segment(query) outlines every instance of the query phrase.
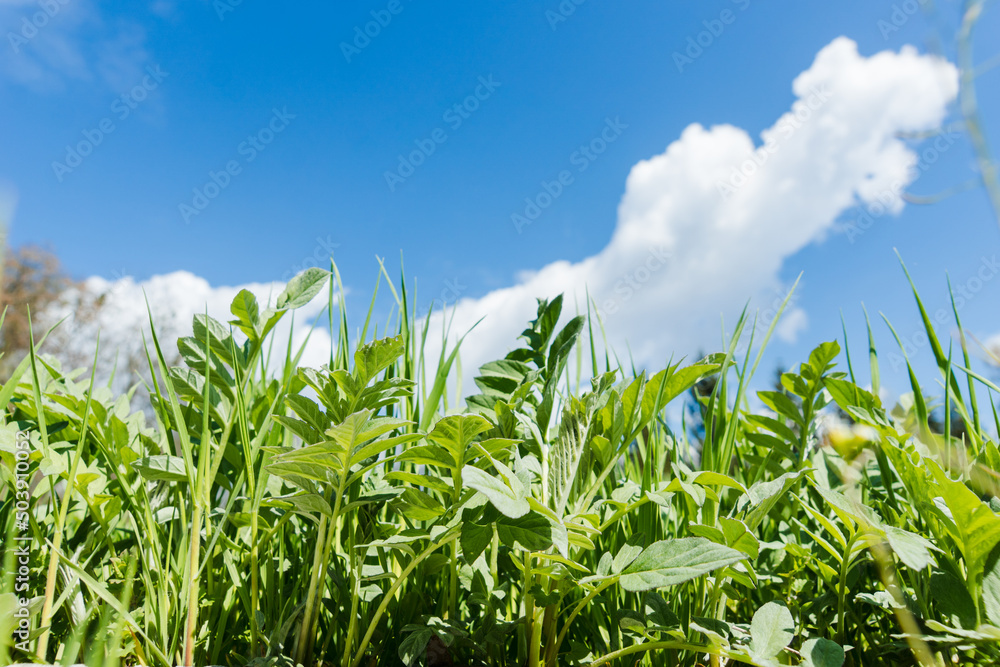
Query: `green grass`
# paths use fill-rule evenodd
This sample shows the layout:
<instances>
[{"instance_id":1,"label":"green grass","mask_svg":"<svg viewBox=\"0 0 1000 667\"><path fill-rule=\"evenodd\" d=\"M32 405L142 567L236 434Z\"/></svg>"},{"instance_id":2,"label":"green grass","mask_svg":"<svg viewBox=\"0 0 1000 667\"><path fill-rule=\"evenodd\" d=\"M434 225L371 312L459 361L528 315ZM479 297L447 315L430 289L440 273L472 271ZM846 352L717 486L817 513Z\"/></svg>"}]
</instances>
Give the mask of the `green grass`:
<instances>
[{"instance_id":1,"label":"green grass","mask_svg":"<svg viewBox=\"0 0 1000 667\"><path fill-rule=\"evenodd\" d=\"M743 347L755 329L748 313L738 321L727 350L694 363L672 362L660 372L636 372L595 342L603 323L591 317L562 318L562 299L542 303L513 353L483 366L463 410L447 399L462 371L457 346L429 359L427 334L404 285L387 281L397 305L380 338L369 313L357 339L351 339L336 269L300 273L269 309L245 291L234 300L230 324L199 315L177 346L185 364L172 369L154 332L146 347L152 380L147 388L154 421L131 401L33 351L2 388L0 526L5 534L0 619L0 660L115 665L424 665L428 655L447 653L459 665L771 665L992 664L1000 660L1000 501L997 497L996 386L970 368L969 349L938 339L917 297L941 378L932 392L910 371L912 391L894 408L879 401L878 355L869 336L867 356L844 340L824 343L772 390L755 392L768 411L751 410L755 370L766 340ZM328 368L299 368L299 349L273 349L270 334L276 323L326 289L334 341ZM688 406L681 426L667 421L667 406L685 400ZM22 601L31 620L26 640L13 633ZM30 473L18 488L18 448L30 452ZM16 547L31 545L22 578ZM823 430L821 419L839 413L842 426ZM589 383L572 376L587 365L593 373Z\"/></svg>"}]
</instances>

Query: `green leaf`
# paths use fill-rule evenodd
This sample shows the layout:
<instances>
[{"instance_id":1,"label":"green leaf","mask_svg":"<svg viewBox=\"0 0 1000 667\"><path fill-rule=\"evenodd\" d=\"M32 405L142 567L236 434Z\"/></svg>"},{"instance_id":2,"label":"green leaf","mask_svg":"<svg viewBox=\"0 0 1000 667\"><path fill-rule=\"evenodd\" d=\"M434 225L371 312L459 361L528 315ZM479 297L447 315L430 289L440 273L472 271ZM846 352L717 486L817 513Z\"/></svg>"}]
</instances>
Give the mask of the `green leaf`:
<instances>
[{"instance_id":1,"label":"green leaf","mask_svg":"<svg viewBox=\"0 0 1000 667\"><path fill-rule=\"evenodd\" d=\"M660 594L654 591L647 591L643 598L643 605L645 618L648 624L658 627L667 628L677 626L680 622L677 616L673 613L668 604Z\"/></svg>"},{"instance_id":2,"label":"green leaf","mask_svg":"<svg viewBox=\"0 0 1000 667\"><path fill-rule=\"evenodd\" d=\"M698 363L678 370L672 368L661 371L652 377L645 387L641 403L641 413L644 421L648 421L672 400L688 390L703 378L719 371L722 365L711 363Z\"/></svg>"},{"instance_id":3,"label":"green leaf","mask_svg":"<svg viewBox=\"0 0 1000 667\"><path fill-rule=\"evenodd\" d=\"M1000 516L996 513L963 483L952 480L936 462L929 459L925 461L938 483L943 498L952 515L958 533L956 537L966 563L967 572L966 576L969 581L975 581L983 572L987 558L993 549L1000 541Z\"/></svg>"},{"instance_id":4,"label":"green leaf","mask_svg":"<svg viewBox=\"0 0 1000 667\"><path fill-rule=\"evenodd\" d=\"M559 434L549 453L549 471L548 475L549 497L553 509L558 517L563 515L573 489L580 464L586 454L589 431L589 414L582 415L567 410L559 427Z\"/></svg>"},{"instance_id":5,"label":"green leaf","mask_svg":"<svg viewBox=\"0 0 1000 667\"><path fill-rule=\"evenodd\" d=\"M645 549L639 556L622 574L620 584L626 591L639 592L679 584L744 559L744 554L728 547L716 544L704 538L683 538L665 540L654 543Z\"/></svg>"},{"instance_id":6,"label":"green leaf","mask_svg":"<svg viewBox=\"0 0 1000 667\"><path fill-rule=\"evenodd\" d=\"M167 455L157 455L140 459L132 463L132 467L146 480L155 481L162 481L179 482L187 480L185 461L179 457Z\"/></svg>"},{"instance_id":7,"label":"green leaf","mask_svg":"<svg viewBox=\"0 0 1000 667\"><path fill-rule=\"evenodd\" d=\"M425 653L430 639L435 636L435 632L429 628L425 627L420 627L408 633L399 645L398 650L398 655L403 664L410 667L418 663Z\"/></svg>"},{"instance_id":8,"label":"green leaf","mask_svg":"<svg viewBox=\"0 0 1000 667\"><path fill-rule=\"evenodd\" d=\"M900 560L910 568L916 570L922 570L935 562L930 550L939 550L929 540L911 532L890 526L884 528L887 541Z\"/></svg>"},{"instance_id":9,"label":"green leaf","mask_svg":"<svg viewBox=\"0 0 1000 667\"><path fill-rule=\"evenodd\" d=\"M791 420L801 426L802 422L802 417L798 407L792 399L782 392L770 391L759 391L758 395L762 401L766 405L776 413Z\"/></svg>"},{"instance_id":10,"label":"green leaf","mask_svg":"<svg viewBox=\"0 0 1000 667\"><path fill-rule=\"evenodd\" d=\"M490 544L493 534L493 529L492 525L483 526L471 521L466 521L462 524L460 540L463 555L467 563L471 564L474 563Z\"/></svg>"},{"instance_id":11,"label":"green leaf","mask_svg":"<svg viewBox=\"0 0 1000 667\"><path fill-rule=\"evenodd\" d=\"M759 482L751 486L745 495L741 497L737 503L737 511L747 510L744 522L750 531L756 529L781 498L808 470L802 470L796 473L786 473L772 481Z\"/></svg>"},{"instance_id":12,"label":"green leaf","mask_svg":"<svg viewBox=\"0 0 1000 667\"><path fill-rule=\"evenodd\" d=\"M813 638L804 642L800 651L803 657L803 665L807 667L842 667L845 660L845 650L835 642L824 638Z\"/></svg>"},{"instance_id":13,"label":"green leaf","mask_svg":"<svg viewBox=\"0 0 1000 667\"><path fill-rule=\"evenodd\" d=\"M790 644L794 636L794 620L789 610L783 605L773 602L769 602L763 606L754 614L750 629L751 638L750 651L754 658L773 659Z\"/></svg>"},{"instance_id":14,"label":"green leaf","mask_svg":"<svg viewBox=\"0 0 1000 667\"><path fill-rule=\"evenodd\" d=\"M405 345L402 334L397 336L374 341L368 344L359 346L354 355L355 362L354 377L358 378L362 386L367 385L369 381L378 375L402 355Z\"/></svg>"},{"instance_id":15,"label":"green leaf","mask_svg":"<svg viewBox=\"0 0 1000 667\"><path fill-rule=\"evenodd\" d=\"M231 322L243 331L249 339L255 341L259 340L261 334L259 305L254 294L247 289L243 289L236 296L232 302L230 311L237 318Z\"/></svg>"},{"instance_id":16,"label":"green leaf","mask_svg":"<svg viewBox=\"0 0 1000 667\"><path fill-rule=\"evenodd\" d=\"M745 524L741 521L724 517L720 517L719 521L722 526L723 532L725 536L725 541L727 545L748 555L752 559L758 558L760 544L758 539L750 532Z\"/></svg>"},{"instance_id":17,"label":"green leaf","mask_svg":"<svg viewBox=\"0 0 1000 667\"><path fill-rule=\"evenodd\" d=\"M313 493L305 493L285 497L284 499L291 503L295 507L297 511L308 514L317 513L332 517L332 510L328 502L321 495Z\"/></svg>"},{"instance_id":18,"label":"green leaf","mask_svg":"<svg viewBox=\"0 0 1000 667\"><path fill-rule=\"evenodd\" d=\"M930 598L935 602L939 616L943 616L951 625L971 630L976 628L977 611L975 602L960 580L950 573L937 571L931 575L930 582Z\"/></svg>"},{"instance_id":19,"label":"green leaf","mask_svg":"<svg viewBox=\"0 0 1000 667\"><path fill-rule=\"evenodd\" d=\"M478 468L466 465L462 472L464 485L481 493L491 502L496 509L506 516L515 519L522 517L529 512L530 508L523 485L517 477L512 475L508 479L510 485ZM547 526L548 522L543 518Z\"/></svg>"},{"instance_id":20,"label":"green leaf","mask_svg":"<svg viewBox=\"0 0 1000 667\"><path fill-rule=\"evenodd\" d=\"M408 488L402 494L394 506L397 510L413 521L428 521L433 520L445 513L445 509L440 502L425 492L412 488Z\"/></svg>"},{"instance_id":21,"label":"green leaf","mask_svg":"<svg viewBox=\"0 0 1000 667\"><path fill-rule=\"evenodd\" d=\"M315 267L311 267L300 273L291 279L276 300L276 310L290 310L299 308L306 305L317 295L331 275L329 271Z\"/></svg>"},{"instance_id":22,"label":"green leaf","mask_svg":"<svg viewBox=\"0 0 1000 667\"><path fill-rule=\"evenodd\" d=\"M993 551L988 559L982 584L983 604L987 617L993 625L1000 626L1000 545Z\"/></svg>"},{"instance_id":23,"label":"green leaf","mask_svg":"<svg viewBox=\"0 0 1000 667\"><path fill-rule=\"evenodd\" d=\"M427 434L427 439L446 449L450 452L454 462L447 467L458 468L464 466L468 459L467 451L478 436L492 428L492 424L480 415L467 414L444 417L438 421L431 432Z\"/></svg>"},{"instance_id":24,"label":"green leaf","mask_svg":"<svg viewBox=\"0 0 1000 667\"><path fill-rule=\"evenodd\" d=\"M499 520L496 525L499 539L502 544L511 548L517 548L527 551L542 551L549 548L552 544L551 533L552 527L548 519L537 513L532 512L519 518Z\"/></svg>"}]
</instances>

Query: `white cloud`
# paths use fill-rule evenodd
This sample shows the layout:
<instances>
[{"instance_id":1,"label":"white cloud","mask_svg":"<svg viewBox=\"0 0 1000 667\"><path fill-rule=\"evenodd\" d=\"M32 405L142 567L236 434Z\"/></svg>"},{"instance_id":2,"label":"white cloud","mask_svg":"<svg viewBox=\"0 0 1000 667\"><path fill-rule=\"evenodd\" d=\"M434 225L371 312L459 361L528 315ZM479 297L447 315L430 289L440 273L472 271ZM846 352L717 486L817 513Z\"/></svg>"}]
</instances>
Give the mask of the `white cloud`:
<instances>
[{"instance_id":1,"label":"white cloud","mask_svg":"<svg viewBox=\"0 0 1000 667\"><path fill-rule=\"evenodd\" d=\"M797 102L754 142L746 131L726 124L709 128L693 123L662 153L635 165L628 177L610 242L601 252L580 262L557 261L519 279L518 284L458 302L451 334L463 333L482 317L483 321L463 343L463 364L468 377L481 364L506 353L535 309L535 299L565 293L571 311L575 301L584 310L587 289L603 314L611 346L623 353L627 342L637 365L661 365L670 357L718 347L720 314L731 324L749 297L783 292L778 275L785 260L829 232L838 216L851 207L880 200L893 213L901 210L900 188L910 181L916 157L897 134L938 127L957 92L957 69L949 63L909 48L862 58L853 41L840 37L820 51L811 67L792 82ZM791 341L807 324L806 312L794 308L778 336ZM432 323L439 327L443 319L439 313Z\"/></svg>"},{"instance_id":2,"label":"white cloud","mask_svg":"<svg viewBox=\"0 0 1000 667\"><path fill-rule=\"evenodd\" d=\"M0 51L0 76L37 91L61 90L70 82L101 85L115 91L123 91L137 84L148 61L145 32L138 23L122 19L110 20L103 16L94 0L0 0L0 25L5 42Z\"/></svg>"}]
</instances>

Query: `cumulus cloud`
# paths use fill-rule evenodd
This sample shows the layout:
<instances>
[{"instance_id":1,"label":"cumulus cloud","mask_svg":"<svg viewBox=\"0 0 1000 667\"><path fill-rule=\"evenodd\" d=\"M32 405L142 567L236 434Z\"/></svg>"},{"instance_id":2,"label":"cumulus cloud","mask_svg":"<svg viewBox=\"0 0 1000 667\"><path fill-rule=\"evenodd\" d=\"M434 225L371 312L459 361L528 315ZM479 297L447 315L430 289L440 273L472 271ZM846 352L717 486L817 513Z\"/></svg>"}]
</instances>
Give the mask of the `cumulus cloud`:
<instances>
[{"instance_id":1,"label":"cumulus cloud","mask_svg":"<svg viewBox=\"0 0 1000 667\"><path fill-rule=\"evenodd\" d=\"M602 251L579 262L557 261L522 277L517 284L457 303L451 332L458 335L484 319L462 345L463 366L469 370L506 353L535 309L535 298L566 293L566 302L585 308L587 290L604 320L611 346L623 353L627 343L637 365L661 365L670 357L718 347L720 313L731 323L750 297L783 293L778 273L786 259L830 232L839 215L855 205L877 203L893 213L902 210L901 190L912 179L916 156L898 135L938 127L958 89L957 69L948 62L910 48L863 57L852 40L838 38L819 52L812 66L793 81L794 104L755 142L745 130L727 124L708 128L692 123L663 153L637 163L629 174L610 241ZM808 325L806 312L795 308L777 334L790 342ZM440 313L431 325L440 327L445 318Z\"/></svg>"}]
</instances>

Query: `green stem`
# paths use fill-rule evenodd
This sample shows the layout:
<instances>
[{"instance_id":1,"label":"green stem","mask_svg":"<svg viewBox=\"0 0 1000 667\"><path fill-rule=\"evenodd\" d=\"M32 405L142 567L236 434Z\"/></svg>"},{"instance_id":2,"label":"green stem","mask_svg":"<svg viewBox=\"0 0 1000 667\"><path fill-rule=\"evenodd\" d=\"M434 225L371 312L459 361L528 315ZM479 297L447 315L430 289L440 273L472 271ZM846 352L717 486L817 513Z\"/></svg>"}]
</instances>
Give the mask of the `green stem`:
<instances>
[{"instance_id":1,"label":"green stem","mask_svg":"<svg viewBox=\"0 0 1000 667\"><path fill-rule=\"evenodd\" d=\"M357 631L358 609L360 594L360 580L357 575L358 568L353 562L354 557L353 550L350 553L352 566L349 575L351 586L351 606L350 617L342 662L343 667L349 667L350 663L355 635Z\"/></svg>"},{"instance_id":2,"label":"green stem","mask_svg":"<svg viewBox=\"0 0 1000 667\"><path fill-rule=\"evenodd\" d=\"M380 604L372 618L367 631L350 666L358 667L373 635L390 601L409 576L419 564L438 549L459 537L459 529L453 529L437 542L432 544L412 560L396 579L393 584L383 597Z\"/></svg>"},{"instance_id":3,"label":"green stem","mask_svg":"<svg viewBox=\"0 0 1000 667\"><path fill-rule=\"evenodd\" d=\"M588 594L574 609L564 624L562 629L555 643L554 653L557 656L562 643L567 635L571 625L575 619L590 602L599 594L609 587L617 583L619 578L615 577L604 582Z\"/></svg>"},{"instance_id":4,"label":"green stem","mask_svg":"<svg viewBox=\"0 0 1000 667\"><path fill-rule=\"evenodd\" d=\"M311 630L313 626L312 618L315 613L315 607L319 585L320 574L323 569L322 555L325 547L329 521L327 517L322 516L319 523L308 591L300 629L295 659L296 663L309 667L308 656L312 649Z\"/></svg>"},{"instance_id":5,"label":"green stem","mask_svg":"<svg viewBox=\"0 0 1000 667\"><path fill-rule=\"evenodd\" d=\"M656 642L637 644L607 654L590 663L588 667L594 667L615 661L620 658L637 653L658 650L681 650L699 653L706 653L716 656L725 655L714 648L677 641L666 641L662 642ZM728 658L733 661L748 664L754 664L750 658L737 655L729 655Z\"/></svg>"},{"instance_id":6,"label":"green stem","mask_svg":"<svg viewBox=\"0 0 1000 667\"><path fill-rule=\"evenodd\" d=\"M258 518L256 509L252 508L250 520L251 536L251 659L259 657L258 641L259 629L257 615L259 607L259 559L257 539L258 529ZM189 661L189 665L194 664Z\"/></svg>"},{"instance_id":7,"label":"green stem","mask_svg":"<svg viewBox=\"0 0 1000 667\"><path fill-rule=\"evenodd\" d=\"M838 628L837 633L838 643L843 644L844 640L845 611L846 603L846 583L847 575L851 566L851 554L854 545L857 538L857 534L853 534L849 540L846 547L844 556L841 563L841 569L839 578L838 597Z\"/></svg>"}]
</instances>

